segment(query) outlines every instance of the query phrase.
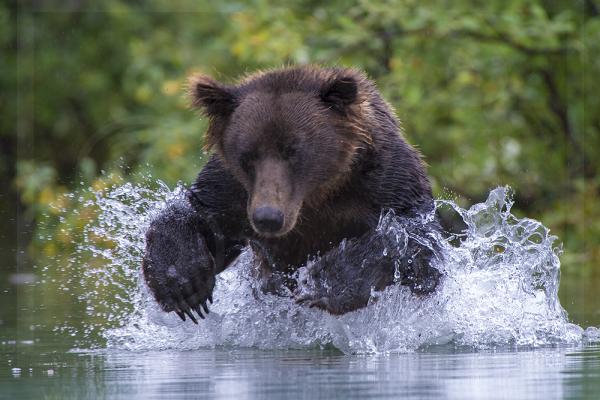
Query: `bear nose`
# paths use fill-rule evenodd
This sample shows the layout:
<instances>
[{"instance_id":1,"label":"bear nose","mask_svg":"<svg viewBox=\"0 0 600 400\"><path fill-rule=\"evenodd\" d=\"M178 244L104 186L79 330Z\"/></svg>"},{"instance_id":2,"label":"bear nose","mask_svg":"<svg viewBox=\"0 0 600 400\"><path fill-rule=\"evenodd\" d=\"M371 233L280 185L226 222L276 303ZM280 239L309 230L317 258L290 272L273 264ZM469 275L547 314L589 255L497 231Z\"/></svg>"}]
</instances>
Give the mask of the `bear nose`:
<instances>
[{"instance_id":1,"label":"bear nose","mask_svg":"<svg viewBox=\"0 0 600 400\"><path fill-rule=\"evenodd\" d=\"M267 233L274 233L278 231L282 228L284 219L283 213L279 210L275 208L264 206L265 207L260 207L255 210L252 217L254 225L259 231Z\"/></svg>"}]
</instances>

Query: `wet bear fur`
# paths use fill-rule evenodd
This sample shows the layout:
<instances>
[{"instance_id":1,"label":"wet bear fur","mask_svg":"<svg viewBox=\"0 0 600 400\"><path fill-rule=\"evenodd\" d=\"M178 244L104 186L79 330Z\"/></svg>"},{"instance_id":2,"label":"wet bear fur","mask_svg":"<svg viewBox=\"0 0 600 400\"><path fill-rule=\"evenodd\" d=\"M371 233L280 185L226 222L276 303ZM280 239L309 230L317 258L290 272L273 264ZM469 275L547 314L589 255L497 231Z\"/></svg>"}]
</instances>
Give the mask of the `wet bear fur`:
<instances>
[{"instance_id":1,"label":"wet bear fur","mask_svg":"<svg viewBox=\"0 0 600 400\"><path fill-rule=\"evenodd\" d=\"M430 264L435 252L412 238L401 251L396 239L377 227L382 213L390 210L402 219L430 212L433 207L431 188L420 153L403 139L398 120L373 83L361 72L354 69L299 66L272 70L251 75L232 85L224 84L204 75L191 76L189 87L192 104L210 120L205 140L211 156L187 194L188 204L171 205L152 222L146 237L146 249L142 264L145 279L155 298L165 311L174 311L183 319L205 317L215 284L215 276L229 266L246 246L251 246L255 265L255 279L263 291L296 298L297 302L340 315L366 306L373 293L395 283L407 285L417 296L431 293L439 283L440 273ZM432 221L422 229L438 230L437 222Z\"/></svg>"}]
</instances>

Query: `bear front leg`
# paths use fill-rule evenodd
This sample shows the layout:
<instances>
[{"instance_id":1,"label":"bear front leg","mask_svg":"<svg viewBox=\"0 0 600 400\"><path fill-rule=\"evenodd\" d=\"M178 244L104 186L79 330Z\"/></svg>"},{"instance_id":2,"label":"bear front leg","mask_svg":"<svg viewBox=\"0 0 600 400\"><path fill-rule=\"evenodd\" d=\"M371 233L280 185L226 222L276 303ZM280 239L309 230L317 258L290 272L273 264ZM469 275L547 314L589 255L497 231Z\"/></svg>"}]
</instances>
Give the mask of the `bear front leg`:
<instances>
[{"instance_id":1,"label":"bear front leg","mask_svg":"<svg viewBox=\"0 0 600 400\"><path fill-rule=\"evenodd\" d=\"M339 315L362 308L367 305L373 291L379 291L396 282L409 286L412 292L419 295L431 293L437 286L441 276L440 272L430 265L434 253L428 248L411 239L404 243L400 243L390 234L378 230L369 232L359 238L347 240L320 258L300 270L297 289L294 293L297 303L325 310L334 315Z\"/></svg>"},{"instance_id":2,"label":"bear front leg","mask_svg":"<svg viewBox=\"0 0 600 400\"><path fill-rule=\"evenodd\" d=\"M175 311L180 318L185 321L186 314L194 323L198 323L192 311L197 313L200 318L204 318L209 311L207 302L212 302L212 294L215 284L215 264L214 259L208 248L206 229L206 225L188 203L178 203L168 207L152 222L146 234L146 248L142 263L144 277L155 298L165 312Z\"/></svg>"}]
</instances>

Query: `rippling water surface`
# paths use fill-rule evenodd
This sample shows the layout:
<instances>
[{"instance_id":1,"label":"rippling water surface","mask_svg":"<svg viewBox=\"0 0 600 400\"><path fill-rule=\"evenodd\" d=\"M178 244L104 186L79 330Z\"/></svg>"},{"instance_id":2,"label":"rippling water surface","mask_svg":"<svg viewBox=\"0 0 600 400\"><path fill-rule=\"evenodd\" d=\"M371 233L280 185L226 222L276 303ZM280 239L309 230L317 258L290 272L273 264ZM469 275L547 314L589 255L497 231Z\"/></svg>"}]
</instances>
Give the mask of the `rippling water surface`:
<instances>
[{"instance_id":1,"label":"rippling water surface","mask_svg":"<svg viewBox=\"0 0 600 400\"><path fill-rule=\"evenodd\" d=\"M521 351L507 350L462 351L446 346L416 352L384 355L347 355L331 350L301 350L203 349L191 351L158 351L132 352L112 349L93 352L55 354L51 352L28 356L24 352L19 360L20 370L3 368L0 378L0 399L66 398L163 399L209 398L213 399L285 399L289 398L322 399L406 398L425 399L525 399L536 398L549 399L572 398L597 399L600 392L600 346L586 346L530 349Z\"/></svg>"}]
</instances>

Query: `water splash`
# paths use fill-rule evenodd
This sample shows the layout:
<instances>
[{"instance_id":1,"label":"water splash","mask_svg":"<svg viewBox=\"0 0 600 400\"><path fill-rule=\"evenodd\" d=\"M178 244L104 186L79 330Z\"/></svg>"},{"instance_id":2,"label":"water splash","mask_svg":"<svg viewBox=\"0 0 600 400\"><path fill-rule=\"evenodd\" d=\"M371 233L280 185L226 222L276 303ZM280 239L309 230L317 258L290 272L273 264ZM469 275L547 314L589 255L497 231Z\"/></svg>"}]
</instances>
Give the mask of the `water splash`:
<instances>
[{"instance_id":1,"label":"water splash","mask_svg":"<svg viewBox=\"0 0 600 400\"><path fill-rule=\"evenodd\" d=\"M186 349L221 346L257 347L266 349L285 348L308 348L334 346L346 353L377 353L415 350L424 346L449 343L482 348L499 345L535 346L582 341L587 335L581 327L568 322L567 316L558 299L561 244L540 222L527 218L520 219L511 214L512 201L509 188L492 189L486 201L464 210L449 199L436 201L436 208L450 210L458 214L467 227L461 234L448 238L433 235L419 236L418 227L433 216L428 215L410 220L399 220L391 214L383 214L379 227L394 231L400 242L408 237L436 246L445 260L436 266L445 274L445 279L434 295L418 298L404 286L393 286L374 295L369 307L341 316L333 316L321 311L296 305L291 299L263 294L257 291L251 278L251 251L245 250L236 263L218 276L214 296L215 301L207 318L197 326L161 311L150 295L140 275L139 267L144 245L144 233L153 217L168 203L183 201L183 186L171 190L161 183L156 191L142 185L125 184L97 194L89 204L100 209L100 217L86 227L86 238L79 246L71 265L84 266L84 278L95 282L96 287L110 287L111 297L99 296L97 290L81 296L88 306L89 315L104 322L88 323L86 335L98 329L109 347L133 350ZM108 239L114 244L110 248L100 247L90 237ZM89 257L104 259L101 264L90 268Z\"/></svg>"}]
</instances>

